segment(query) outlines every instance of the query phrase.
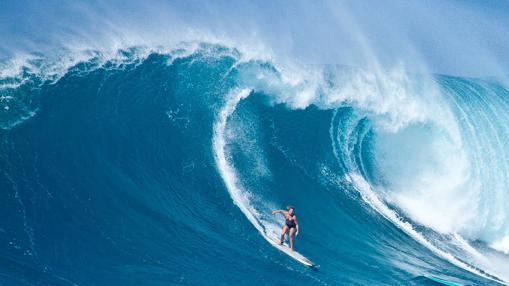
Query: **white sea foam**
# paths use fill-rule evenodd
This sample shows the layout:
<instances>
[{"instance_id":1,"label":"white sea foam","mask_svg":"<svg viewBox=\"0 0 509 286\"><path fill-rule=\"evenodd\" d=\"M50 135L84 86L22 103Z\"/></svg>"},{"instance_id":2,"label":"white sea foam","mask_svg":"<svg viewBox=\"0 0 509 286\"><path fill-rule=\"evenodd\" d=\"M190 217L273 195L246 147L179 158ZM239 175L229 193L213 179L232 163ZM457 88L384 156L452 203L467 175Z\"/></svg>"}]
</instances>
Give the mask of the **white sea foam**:
<instances>
[{"instance_id":1,"label":"white sea foam","mask_svg":"<svg viewBox=\"0 0 509 286\"><path fill-rule=\"evenodd\" d=\"M497 250L498 250L507 254L509 254L509 235L491 244L490 246Z\"/></svg>"},{"instance_id":2,"label":"white sea foam","mask_svg":"<svg viewBox=\"0 0 509 286\"><path fill-rule=\"evenodd\" d=\"M372 189L368 182L365 181L363 177L355 173L349 173L346 179L350 181L356 188L359 192L364 201L384 217L394 223L399 228L435 254L445 260L465 270L490 280L498 282L504 282L497 279L476 268L475 267L464 262L450 253L443 250L434 245L431 241L427 240L422 234L415 230L413 226L410 223L403 221L397 213L389 208L376 194ZM506 276L504 279L508 279Z\"/></svg>"}]
</instances>

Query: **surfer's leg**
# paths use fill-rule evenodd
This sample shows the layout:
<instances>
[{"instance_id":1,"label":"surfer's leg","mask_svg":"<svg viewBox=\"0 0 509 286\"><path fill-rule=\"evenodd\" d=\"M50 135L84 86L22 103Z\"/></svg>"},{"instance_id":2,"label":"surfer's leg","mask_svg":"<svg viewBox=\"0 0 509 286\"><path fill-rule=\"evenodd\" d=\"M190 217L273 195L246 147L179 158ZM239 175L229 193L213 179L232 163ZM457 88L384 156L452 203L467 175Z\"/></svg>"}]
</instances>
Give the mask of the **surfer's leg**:
<instances>
[{"instance_id":1,"label":"surfer's leg","mask_svg":"<svg viewBox=\"0 0 509 286\"><path fill-rule=\"evenodd\" d=\"M280 244L282 245L284 241L285 235L288 232L288 228L285 224L282 229L282 232L280 240Z\"/></svg>"},{"instance_id":2,"label":"surfer's leg","mask_svg":"<svg viewBox=\"0 0 509 286\"><path fill-rule=\"evenodd\" d=\"M289 233L290 247L293 252L293 248L294 238L295 228L293 227L291 228L290 229Z\"/></svg>"}]
</instances>

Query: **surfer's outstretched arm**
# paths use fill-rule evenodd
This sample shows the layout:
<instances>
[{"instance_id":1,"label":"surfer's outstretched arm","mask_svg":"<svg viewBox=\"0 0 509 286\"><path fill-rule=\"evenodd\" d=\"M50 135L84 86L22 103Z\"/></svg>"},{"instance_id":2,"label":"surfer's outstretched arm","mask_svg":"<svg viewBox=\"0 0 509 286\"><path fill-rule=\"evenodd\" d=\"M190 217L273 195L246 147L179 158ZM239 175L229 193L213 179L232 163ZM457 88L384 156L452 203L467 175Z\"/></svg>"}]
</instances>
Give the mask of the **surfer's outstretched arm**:
<instances>
[{"instance_id":1,"label":"surfer's outstretched arm","mask_svg":"<svg viewBox=\"0 0 509 286\"><path fill-rule=\"evenodd\" d=\"M284 210L274 210L272 213L272 214L276 214L280 213L284 215L288 212Z\"/></svg>"}]
</instances>

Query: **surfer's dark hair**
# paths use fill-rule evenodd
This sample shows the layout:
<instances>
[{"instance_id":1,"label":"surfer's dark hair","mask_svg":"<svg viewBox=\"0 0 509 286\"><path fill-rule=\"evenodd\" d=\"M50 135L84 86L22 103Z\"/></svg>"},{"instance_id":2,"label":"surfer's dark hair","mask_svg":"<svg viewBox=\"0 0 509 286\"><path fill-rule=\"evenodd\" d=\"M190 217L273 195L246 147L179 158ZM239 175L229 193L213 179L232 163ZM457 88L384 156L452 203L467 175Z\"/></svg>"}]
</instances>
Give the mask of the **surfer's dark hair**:
<instances>
[{"instance_id":1,"label":"surfer's dark hair","mask_svg":"<svg viewBox=\"0 0 509 286\"><path fill-rule=\"evenodd\" d=\"M294 209L295 211L295 207L290 205L291 206L287 206L287 210Z\"/></svg>"}]
</instances>

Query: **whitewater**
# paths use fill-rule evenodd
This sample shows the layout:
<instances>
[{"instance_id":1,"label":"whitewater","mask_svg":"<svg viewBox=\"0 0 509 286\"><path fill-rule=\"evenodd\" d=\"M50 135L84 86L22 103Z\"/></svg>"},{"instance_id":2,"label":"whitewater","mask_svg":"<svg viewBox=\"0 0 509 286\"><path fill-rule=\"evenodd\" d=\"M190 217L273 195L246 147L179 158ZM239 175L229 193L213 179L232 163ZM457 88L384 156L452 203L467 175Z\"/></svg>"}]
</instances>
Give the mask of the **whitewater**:
<instances>
[{"instance_id":1,"label":"whitewater","mask_svg":"<svg viewBox=\"0 0 509 286\"><path fill-rule=\"evenodd\" d=\"M425 4L397 2L388 5L389 12L377 12L378 3L324 3L313 6L301 1L285 11L283 3L275 3L272 11L258 3L199 5L192 3L155 4L148 8L129 2L117 15L109 5L77 4L42 13L12 4L12 11L23 11L52 30L33 47L38 29L21 19L17 28L6 24L0 35L11 40L0 49L0 246L0 285L502 285L509 284L509 151L508 147L509 93L503 59L493 60L504 49L491 33L506 33L490 21L477 25L490 11L493 21L502 18L493 6L478 9L477 4L434 3L442 12L431 12ZM284 222L271 211L295 204L301 230L296 240L296 249L321 267L309 269L271 245ZM447 33L445 27L427 35L408 19L456 25L458 20L447 13L454 6L473 34ZM494 28L481 36L491 40L489 50L473 44L460 51L454 44L482 42L480 32L489 27ZM65 29L48 15L88 11L80 18L62 17ZM128 15L146 16L147 23L130 22ZM389 25L390 30L371 24L375 21ZM407 31L422 31L420 40ZM1 12L0 23L8 23L6 14ZM97 26L104 27L102 33L92 33ZM196 9L196 15L188 14L189 6ZM478 54L476 61L465 55Z\"/></svg>"}]
</instances>

